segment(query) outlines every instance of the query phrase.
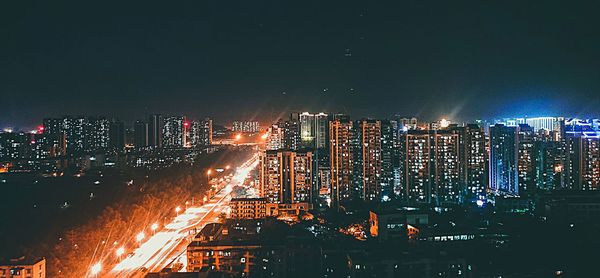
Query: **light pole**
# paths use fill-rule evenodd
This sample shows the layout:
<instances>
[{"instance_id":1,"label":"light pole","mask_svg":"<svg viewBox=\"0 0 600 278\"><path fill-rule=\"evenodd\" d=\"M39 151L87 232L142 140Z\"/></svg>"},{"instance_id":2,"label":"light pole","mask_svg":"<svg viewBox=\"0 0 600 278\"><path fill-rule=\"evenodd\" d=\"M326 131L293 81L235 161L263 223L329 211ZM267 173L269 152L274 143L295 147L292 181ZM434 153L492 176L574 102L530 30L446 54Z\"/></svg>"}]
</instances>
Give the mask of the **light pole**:
<instances>
[{"instance_id":1,"label":"light pole","mask_svg":"<svg viewBox=\"0 0 600 278\"><path fill-rule=\"evenodd\" d=\"M156 229L157 231L158 225L157 223L153 223L151 226L152 232L153 230L153 234L154 236Z\"/></svg>"},{"instance_id":2,"label":"light pole","mask_svg":"<svg viewBox=\"0 0 600 278\"><path fill-rule=\"evenodd\" d=\"M238 146L240 141L242 137L242 135L238 133L239 134L236 134L235 138L236 146Z\"/></svg>"},{"instance_id":3,"label":"light pole","mask_svg":"<svg viewBox=\"0 0 600 278\"><path fill-rule=\"evenodd\" d=\"M175 208L176 214L178 216L181 209L179 206Z\"/></svg>"}]
</instances>

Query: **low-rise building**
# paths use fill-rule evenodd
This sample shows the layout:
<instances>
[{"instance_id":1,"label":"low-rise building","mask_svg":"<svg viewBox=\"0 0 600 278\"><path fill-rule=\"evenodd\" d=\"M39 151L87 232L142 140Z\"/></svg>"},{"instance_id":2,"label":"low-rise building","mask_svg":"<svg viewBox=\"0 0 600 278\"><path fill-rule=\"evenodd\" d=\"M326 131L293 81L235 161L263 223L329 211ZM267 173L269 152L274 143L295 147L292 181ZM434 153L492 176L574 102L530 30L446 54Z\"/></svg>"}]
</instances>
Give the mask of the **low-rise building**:
<instances>
[{"instance_id":1,"label":"low-rise building","mask_svg":"<svg viewBox=\"0 0 600 278\"><path fill-rule=\"evenodd\" d=\"M411 209L394 209L392 210L370 211L369 216L369 230L371 237L375 237L380 241L386 241L392 239L403 239L415 232L416 227L421 227L429 225L429 216L427 213Z\"/></svg>"},{"instance_id":2,"label":"low-rise building","mask_svg":"<svg viewBox=\"0 0 600 278\"><path fill-rule=\"evenodd\" d=\"M274 277L317 277L320 273L320 268L307 266L320 266L320 247L314 244L313 236L304 230L289 226L279 221L271 219L263 220L228 220L224 224L216 223L206 225L187 247L187 272L220 272L234 274L238 277L261 277L265 276Z\"/></svg>"},{"instance_id":3,"label":"low-rise building","mask_svg":"<svg viewBox=\"0 0 600 278\"><path fill-rule=\"evenodd\" d=\"M0 265L0 278L46 278L46 262L45 258L41 258L36 260L30 260L24 257L21 257L16 259L12 259L7 262L2 262Z\"/></svg>"},{"instance_id":4,"label":"low-rise building","mask_svg":"<svg viewBox=\"0 0 600 278\"><path fill-rule=\"evenodd\" d=\"M231 211L230 218L235 219L257 219L264 218L267 216L266 212L267 198L232 198L230 203Z\"/></svg>"}]
</instances>

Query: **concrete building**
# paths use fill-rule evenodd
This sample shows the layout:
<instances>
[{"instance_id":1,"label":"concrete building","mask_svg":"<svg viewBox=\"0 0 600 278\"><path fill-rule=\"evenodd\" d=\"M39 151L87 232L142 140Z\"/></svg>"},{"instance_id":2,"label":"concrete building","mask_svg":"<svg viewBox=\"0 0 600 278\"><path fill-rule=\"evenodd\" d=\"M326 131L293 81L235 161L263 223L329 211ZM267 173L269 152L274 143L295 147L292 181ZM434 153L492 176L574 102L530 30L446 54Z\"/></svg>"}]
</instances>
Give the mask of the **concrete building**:
<instances>
[{"instance_id":1,"label":"concrete building","mask_svg":"<svg viewBox=\"0 0 600 278\"><path fill-rule=\"evenodd\" d=\"M331 184L330 188L331 196L331 202L333 207L338 207L342 203L356 198L358 194L357 190L353 186L353 181L354 162L353 145L354 130L352 121L336 119L330 122L329 134L330 142L330 150Z\"/></svg>"},{"instance_id":2,"label":"concrete building","mask_svg":"<svg viewBox=\"0 0 600 278\"><path fill-rule=\"evenodd\" d=\"M46 262L45 258L34 260L29 260L24 257L20 257L22 258L12 259L7 262L0 263L0 278L46 278Z\"/></svg>"},{"instance_id":3,"label":"concrete building","mask_svg":"<svg viewBox=\"0 0 600 278\"><path fill-rule=\"evenodd\" d=\"M517 127L511 127L501 124L497 124L490 127L490 142L489 173L489 186L491 191L498 195L519 196L518 173L518 144Z\"/></svg>"},{"instance_id":4,"label":"concrete building","mask_svg":"<svg viewBox=\"0 0 600 278\"><path fill-rule=\"evenodd\" d=\"M303 203L307 203L311 202L312 194L312 153L308 151L307 152L295 151L266 151L261 154L260 161L260 196L267 199L269 203L280 203L284 204Z\"/></svg>"},{"instance_id":5,"label":"concrete building","mask_svg":"<svg viewBox=\"0 0 600 278\"><path fill-rule=\"evenodd\" d=\"M266 204L267 206L267 198L232 198L230 204L231 211L230 218L235 219L258 219L265 218L267 215Z\"/></svg>"}]
</instances>

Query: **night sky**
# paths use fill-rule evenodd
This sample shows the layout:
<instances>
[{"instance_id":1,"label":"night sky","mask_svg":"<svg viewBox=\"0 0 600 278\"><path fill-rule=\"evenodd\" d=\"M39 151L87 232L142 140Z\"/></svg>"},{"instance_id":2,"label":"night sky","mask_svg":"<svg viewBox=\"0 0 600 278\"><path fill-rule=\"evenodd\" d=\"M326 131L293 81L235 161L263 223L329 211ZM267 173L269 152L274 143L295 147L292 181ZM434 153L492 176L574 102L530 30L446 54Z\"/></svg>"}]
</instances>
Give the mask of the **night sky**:
<instances>
[{"instance_id":1,"label":"night sky","mask_svg":"<svg viewBox=\"0 0 600 278\"><path fill-rule=\"evenodd\" d=\"M388 117L396 113L428 119L436 119L443 116L461 120L481 117L539 115L598 116L600 104L600 4L569 1L460 1L161 1L155 4L148 2L70 1L1 1L0 10L0 126L32 126L44 117L66 114L104 115L131 121L150 113L183 114L193 117L212 116L218 124L239 119L273 120L290 110L344 112L355 117Z\"/></svg>"}]
</instances>

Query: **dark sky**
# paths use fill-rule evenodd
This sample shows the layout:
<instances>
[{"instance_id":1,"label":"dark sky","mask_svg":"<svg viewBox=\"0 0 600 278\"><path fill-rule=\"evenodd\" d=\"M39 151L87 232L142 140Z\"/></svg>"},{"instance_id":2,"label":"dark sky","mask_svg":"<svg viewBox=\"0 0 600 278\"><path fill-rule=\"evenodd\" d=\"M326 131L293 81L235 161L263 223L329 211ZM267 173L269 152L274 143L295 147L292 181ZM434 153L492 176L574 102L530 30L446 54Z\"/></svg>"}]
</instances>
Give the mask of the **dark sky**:
<instances>
[{"instance_id":1,"label":"dark sky","mask_svg":"<svg viewBox=\"0 0 600 278\"><path fill-rule=\"evenodd\" d=\"M446 116L457 119L497 116L550 115L597 116L600 102L600 20L597 1L244 1L166 1L154 2L64 1L1 1L0 6L0 126L32 126L44 117L65 114L98 114L130 120L143 117L146 113L184 114L194 117L211 116L221 123L243 118L274 119L287 110L337 111L349 113L354 117L386 117L396 113L428 119Z\"/></svg>"}]
</instances>

